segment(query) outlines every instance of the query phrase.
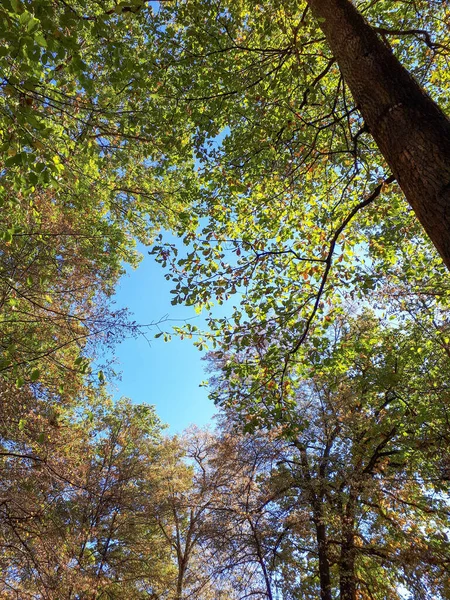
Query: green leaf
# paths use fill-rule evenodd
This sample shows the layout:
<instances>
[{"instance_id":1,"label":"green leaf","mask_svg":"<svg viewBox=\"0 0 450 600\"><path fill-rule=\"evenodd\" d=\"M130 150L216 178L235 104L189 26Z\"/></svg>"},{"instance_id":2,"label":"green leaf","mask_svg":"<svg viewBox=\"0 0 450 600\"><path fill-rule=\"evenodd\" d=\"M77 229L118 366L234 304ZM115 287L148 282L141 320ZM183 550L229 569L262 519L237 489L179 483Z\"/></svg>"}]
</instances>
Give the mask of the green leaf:
<instances>
[{"instance_id":1,"label":"green leaf","mask_svg":"<svg viewBox=\"0 0 450 600\"><path fill-rule=\"evenodd\" d=\"M31 372L30 377L31 382L36 382L39 378L41 374L39 369L35 369Z\"/></svg>"},{"instance_id":2,"label":"green leaf","mask_svg":"<svg viewBox=\"0 0 450 600\"><path fill-rule=\"evenodd\" d=\"M32 20L32 15L26 10L20 14L19 21L22 25L27 23L31 18Z\"/></svg>"},{"instance_id":3,"label":"green leaf","mask_svg":"<svg viewBox=\"0 0 450 600\"><path fill-rule=\"evenodd\" d=\"M47 42L45 38L44 38L42 34L36 34L34 37L34 38L39 45L44 48L47 48Z\"/></svg>"},{"instance_id":4,"label":"green leaf","mask_svg":"<svg viewBox=\"0 0 450 600\"><path fill-rule=\"evenodd\" d=\"M21 4L20 0L10 0L10 2L13 12L18 13L22 12L23 8L22 7L22 2Z\"/></svg>"},{"instance_id":5,"label":"green leaf","mask_svg":"<svg viewBox=\"0 0 450 600\"><path fill-rule=\"evenodd\" d=\"M30 32L39 25L40 21L37 19L33 17L31 17L28 22L27 25L27 32ZM36 40L36 37L35 38Z\"/></svg>"}]
</instances>

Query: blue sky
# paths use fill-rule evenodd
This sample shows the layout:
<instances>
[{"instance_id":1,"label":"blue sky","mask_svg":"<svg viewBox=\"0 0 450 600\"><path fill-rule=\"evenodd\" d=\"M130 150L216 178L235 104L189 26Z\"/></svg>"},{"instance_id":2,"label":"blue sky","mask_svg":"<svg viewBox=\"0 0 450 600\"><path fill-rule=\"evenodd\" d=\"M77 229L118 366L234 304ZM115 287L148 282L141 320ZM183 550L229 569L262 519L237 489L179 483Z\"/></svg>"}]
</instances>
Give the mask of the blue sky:
<instances>
[{"instance_id":1,"label":"blue sky","mask_svg":"<svg viewBox=\"0 0 450 600\"><path fill-rule=\"evenodd\" d=\"M165 343L162 338L154 339L153 335L159 331L155 328L149 335L150 344L143 338L126 340L116 348L115 357L118 362L116 370L122 373L121 381L116 382L114 393L116 397L127 396L137 403L149 403L155 405L160 419L169 425L171 433L180 432L191 424L202 426L210 423L213 416L217 411L208 397L208 388L198 386L208 377L204 370L205 363L201 357L205 355L194 347L191 340L173 337L171 342ZM172 306L170 290L174 286L164 278L164 271L148 253L148 249L141 245L139 249L144 258L136 270L128 269L117 290L115 300L119 308L126 307L132 312L136 321L142 324L157 321L166 316L170 319L183 321L189 319L194 324L203 322L192 307ZM218 147L230 130L226 127L211 141ZM166 232L165 239L182 246L178 239ZM182 324L168 322L161 327L169 331L173 325ZM226 307L220 307L220 313L224 314Z\"/></svg>"},{"instance_id":2,"label":"blue sky","mask_svg":"<svg viewBox=\"0 0 450 600\"><path fill-rule=\"evenodd\" d=\"M165 343L162 338L154 339L154 335L159 330L155 329L149 332L148 338L150 343L143 338L126 340L116 348L115 357L118 361L116 370L122 372L122 379L114 384L114 393L116 397L127 396L137 403L149 403L155 405L158 414L162 421L170 425L170 433L180 432L192 423L202 426L209 423L216 410L213 403L207 398L208 390L198 385L208 377L204 371L205 363L201 359L204 354L194 347L191 340L183 340L173 337L171 342ZM189 319L200 320L193 307L174 306L170 304L172 283L165 280L163 270L147 252L147 248L139 247L144 257L137 270L129 269L120 282L115 299L118 307L127 307L134 314L133 319L140 323L147 323L157 321L166 316L170 319ZM181 324L167 322L161 326L168 331L172 325Z\"/></svg>"}]
</instances>

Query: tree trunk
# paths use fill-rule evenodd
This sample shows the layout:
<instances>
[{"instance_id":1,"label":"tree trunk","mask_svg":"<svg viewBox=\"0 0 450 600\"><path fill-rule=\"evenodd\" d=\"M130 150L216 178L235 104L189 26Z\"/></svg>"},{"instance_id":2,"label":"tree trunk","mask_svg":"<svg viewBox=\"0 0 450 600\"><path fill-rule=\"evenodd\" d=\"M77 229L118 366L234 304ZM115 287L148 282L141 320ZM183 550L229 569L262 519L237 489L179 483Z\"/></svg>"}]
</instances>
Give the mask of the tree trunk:
<instances>
[{"instance_id":1,"label":"tree trunk","mask_svg":"<svg viewBox=\"0 0 450 600\"><path fill-rule=\"evenodd\" d=\"M355 562L355 558L356 550L354 542L355 506L356 500L351 489L349 498L344 512L341 516L342 521L341 538L341 550L339 564L340 594L340 600L356 600Z\"/></svg>"},{"instance_id":2,"label":"tree trunk","mask_svg":"<svg viewBox=\"0 0 450 600\"><path fill-rule=\"evenodd\" d=\"M314 522L316 530L316 536L318 548L319 567L320 595L321 600L332 600L330 568L328 557L328 549L326 532L326 528L323 521L323 515L315 511Z\"/></svg>"},{"instance_id":3,"label":"tree trunk","mask_svg":"<svg viewBox=\"0 0 450 600\"><path fill-rule=\"evenodd\" d=\"M349 0L306 0L313 14L317 18L349 88L368 128L416 215L447 266L450 270L450 121L431 98L427 95L363 18Z\"/></svg>"},{"instance_id":4,"label":"tree trunk","mask_svg":"<svg viewBox=\"0 0 450 600\"><path fill-rule=\"evenodd\" d=\"M300 453L303 478L306 484L306 489L313 515L313 521L315 528L318 554L320 590L320 600L332 600L330 565L328 555L328 549L327 534L323 510L322 498L317 496L309 467L307 452L305 446L294 440L294 444Z\"/></svg>"},{"instance_id":5,"label":"tree trunk","mask_svg":"<svg viewBox=\"0 0 450 600\"><path fill-rule=\"evenodd\" d=\"M269 574L266 567L264 556L262 549L261 542L256 528L251 518L247 516L247 521L250 527L252 532L259 564L261 568L266 588L266 595L269 600L273 600L272 588L270 579Z\"/></svg>"},{"instance_id":6,"label":"tree trunk","mask_svg":"<svg viewBox=\"0 0 450 600\"><path fill-rule=\"evenodd\" d=\"M179 565L179 569L177 578L176 593L175 600L182 600L183 592L184 580L185 568L184 561L183 564Z\"/></svg>"}]
</instances>

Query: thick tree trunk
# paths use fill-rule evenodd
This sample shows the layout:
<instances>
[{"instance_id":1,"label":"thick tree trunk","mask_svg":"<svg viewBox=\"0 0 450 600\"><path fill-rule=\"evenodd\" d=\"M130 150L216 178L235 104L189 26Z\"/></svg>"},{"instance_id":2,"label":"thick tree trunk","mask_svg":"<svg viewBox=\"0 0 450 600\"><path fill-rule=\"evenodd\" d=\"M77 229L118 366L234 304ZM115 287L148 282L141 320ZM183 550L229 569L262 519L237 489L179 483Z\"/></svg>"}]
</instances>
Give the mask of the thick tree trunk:
<instances>
[{"instance_id":1,"label":"thick tree trunk","mask_svg":"<svg viewBox=\"0 0 450 600\"><path fill-rule=\"evenodd\" d=\"M370 131L405 195L407 200L449 269L450 265L450 121L440 109L418 84L348 0L307 0L313 14L317 18L357 105Z\"/></svg>"}]
</instances>

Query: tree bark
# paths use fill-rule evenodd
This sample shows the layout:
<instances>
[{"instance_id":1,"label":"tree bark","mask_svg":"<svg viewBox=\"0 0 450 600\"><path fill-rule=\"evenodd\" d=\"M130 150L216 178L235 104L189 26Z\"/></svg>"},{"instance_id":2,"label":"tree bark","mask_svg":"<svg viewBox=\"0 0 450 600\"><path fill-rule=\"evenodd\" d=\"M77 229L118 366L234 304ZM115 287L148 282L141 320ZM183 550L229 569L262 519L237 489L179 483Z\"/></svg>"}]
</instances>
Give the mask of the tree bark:
<instances>
[{"instance_id":1,"label":"tree bark","mask_svg":"<svg viewBox=\"0 0 450 600\"><path fill-rule=\"evenodd\" d=\"M321 600L332 600L330 568L328 557L328 547L326 529L321 509L317 506L317 510L314 510L314 516L313 520L316 530L316 536L318 549L319 567L320 593Z\"/></svg>"},{"instance_id":2,"label":"tree bark","mask_svg":"<svg viewBox=\"0 0 450 600\"><path fill-rule=\"evenodd\" d=\"M264 558L264 554L262 550L261 542L256 528L251 518L248 516L247 520L252 532L255 544L258 561L262 571L266 589L266 595L269 600L273 600L272 588L270 579L269 574L267 570Z\"/></svg>"},{"instance_id":3,"label":"tree bark","mask_svg":"<svg viewBox=\"0 0 450 600\"><path fill-rule=\"evenodd\" d=\"M349 0L306 0L314 16L318 18L320 26L335 57L347 84L371 134L415 213L446 265L450 270L450 121L438 106L424 91L352 4Z\"/></svg>"},{"instance_id":4,"label":"tree bark","mask_svg":"<svg viewBox=\"0 0 450 600\"><path fill-rule=\"evenodd\" d=\"M319 567L320 595L320 600L332 600L332 595L330 565L328 555L328 547L327 534L323 510L322 498L317 496L309 467L307 452L305 446L294 440L294 444L300 452L303 479L307 485L306 487L313 516L312 520L315 525Z\"/></svg>"},{"instance_id":5,"label":"tree bark","mask_svg":"<svg viewBox=\"0 0 450 600\"><path fill-rule=\"evenodd\" d=\"M353 490L350 490L349 498L343 514L341 516L342 523L341 540L341 550L339 564L340 594L340 600L356 600L355 560L356 554L354 529L355 523L355 507L356 499Z\"/></svg>"}]
</instances>

